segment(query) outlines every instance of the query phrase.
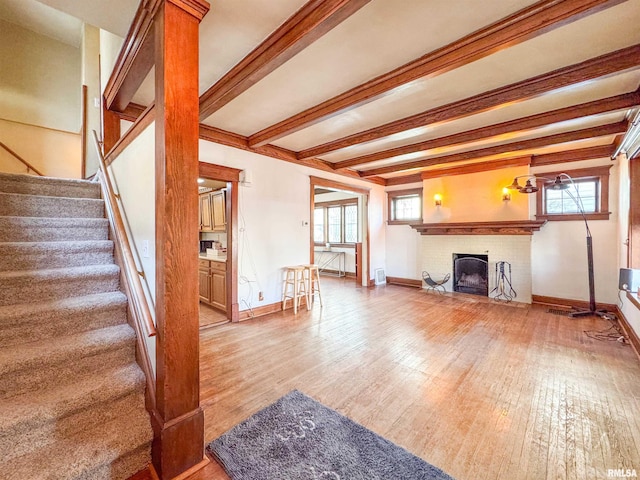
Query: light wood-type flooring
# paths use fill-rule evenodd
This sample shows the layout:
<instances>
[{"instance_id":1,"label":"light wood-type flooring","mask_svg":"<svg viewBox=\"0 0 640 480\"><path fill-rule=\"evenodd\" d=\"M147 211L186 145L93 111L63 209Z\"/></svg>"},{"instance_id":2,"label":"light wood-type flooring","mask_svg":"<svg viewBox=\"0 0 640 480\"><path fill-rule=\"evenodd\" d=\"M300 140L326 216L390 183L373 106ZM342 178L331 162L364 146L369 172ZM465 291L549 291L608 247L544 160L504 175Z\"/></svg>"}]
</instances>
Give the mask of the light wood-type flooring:
<instances>
[{"instance_id":1,"label":"light wood-type flooring","mask_svg":"<svg viewBox=\"0 0 640 480\"><path fill-rule=\"evenodd\" d=\"M226 314L212 307L202 303L199 303L199 325L200 329L208 328L229 322L227 321Z\"/></svg>"},{"instance_id":2,"label":"light wood-type flooring","mask_svg":"<svg viewBox=\"0 0 640 480\"><path fill-rule=\"evenodd\" d=\"M458 480L607 479L607 469L635 469L640 476L640 362L631 347L589 339L583 331L608 328L607 321L595 318L572 319L548 313L543 307L506 306L468 295L439 295L404 287L356 288L351 280L322 277L324 308L315 303L311 311L278 313L237 324L227 324L201 331L201 399L205 414L205 438L208 442L294 388L299 390L443 469ZM214 462L190 478L196 480L228 478Z\"/></svg>"}]
</instances>

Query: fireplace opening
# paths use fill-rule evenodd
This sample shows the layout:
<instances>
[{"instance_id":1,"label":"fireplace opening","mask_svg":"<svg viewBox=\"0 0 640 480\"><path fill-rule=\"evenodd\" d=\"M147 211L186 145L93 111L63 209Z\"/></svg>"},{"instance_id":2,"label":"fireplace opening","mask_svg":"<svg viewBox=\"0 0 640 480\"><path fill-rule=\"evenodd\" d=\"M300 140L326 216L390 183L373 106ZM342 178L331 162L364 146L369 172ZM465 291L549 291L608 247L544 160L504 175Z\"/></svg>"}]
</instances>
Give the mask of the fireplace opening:
<instances>
[{"instance_id":1,"label":"fireplace opening","mask_svg":"<svg viewBox=\"0 0 640 480\"><path fill-rule=\"evenodd\" d=\"M453 270L454 274L453 283L453 290L458 292L467 293L484 296L488 296L488 255L481 255L453 253Z\"/></svg>"}]
</instances>

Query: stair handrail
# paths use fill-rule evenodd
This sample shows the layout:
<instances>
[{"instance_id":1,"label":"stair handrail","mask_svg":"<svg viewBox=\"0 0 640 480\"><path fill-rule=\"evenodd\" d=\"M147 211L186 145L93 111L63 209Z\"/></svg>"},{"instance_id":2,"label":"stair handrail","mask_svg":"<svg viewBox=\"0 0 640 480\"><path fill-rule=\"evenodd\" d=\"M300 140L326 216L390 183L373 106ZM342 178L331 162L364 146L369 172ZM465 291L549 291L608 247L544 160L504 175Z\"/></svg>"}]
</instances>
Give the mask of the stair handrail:
<instances>
[{"instance_id":1,"label":"stair handrail","mask_svg":"<svg viewBox=\"0 0 640 480\"><path fill-rule=\"evenodd\" d=\"M4 148L7 152L18 160L22 163L27 167L27 173L29 173L29 171L33 171L35 173L40 176L44 176L45 175L38 170L31 164L24 159L14 151L5 144L2 142L0 142L0 147Z\"/></svg>"},{"instance_id":2,"label":"stair handrail","mask_svg":"<svg viewBox=\"0 0 640 480\"><path fill-rule=\"evenodd\" d=\"M137 269L120 209L116 200L117 196L114 192L112 184L101 148L97 133L93 129L94 143L98 154L100 179L105 195L105 204L108 217L115 233L116 240L123 257L124 271L127 281L132 290L131 300L137 321L143 324L149 337L154 337L157 333L151 312L140 278L143 274Z\"/></svg>"}]
</instances>

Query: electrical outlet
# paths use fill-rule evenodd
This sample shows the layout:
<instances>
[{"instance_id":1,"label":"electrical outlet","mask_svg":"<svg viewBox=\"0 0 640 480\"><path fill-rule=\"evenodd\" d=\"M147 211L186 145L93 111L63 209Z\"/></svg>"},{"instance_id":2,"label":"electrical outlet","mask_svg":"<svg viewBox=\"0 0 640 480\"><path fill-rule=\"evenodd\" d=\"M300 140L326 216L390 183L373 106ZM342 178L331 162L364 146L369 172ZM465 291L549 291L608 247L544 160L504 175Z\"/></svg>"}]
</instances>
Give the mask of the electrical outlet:
<instances>
[{"instance_id":1,"label":"electrical outlet","mask_svg":"<svg viewBox=\"0 0 640 480\"><path fill-rule=\"evenodd\" d=\"M149 246L149 241L147 240L143 240L142 245L142 255L144 258L148 258L150 257Z\"/></svg>"},{"instance_id":2,"label":"electrical outlet","mask_svg":"<svg viewBox=\"0 0 640 480\"><path fill-rule=\"evenodd\" d=\"M263 301L264 300L264 296L262 291L258 292L258 299L259 301Z\"/></svg>"}]
</instances>

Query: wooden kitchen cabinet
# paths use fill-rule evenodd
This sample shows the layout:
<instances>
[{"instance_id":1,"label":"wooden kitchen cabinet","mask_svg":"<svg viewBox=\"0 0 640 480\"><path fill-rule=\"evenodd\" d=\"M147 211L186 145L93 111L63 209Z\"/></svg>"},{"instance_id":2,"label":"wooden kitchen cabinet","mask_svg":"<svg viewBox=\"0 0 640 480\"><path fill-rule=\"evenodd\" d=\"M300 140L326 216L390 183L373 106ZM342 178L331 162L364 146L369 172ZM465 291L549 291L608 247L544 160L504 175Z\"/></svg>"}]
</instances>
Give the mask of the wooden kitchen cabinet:
<instances>
[{"instance_id":1,"label":"wooden kitchen cabinet","mask_svg":"<svg viewBox=\"0 0 640 480\"><path fill-rule=\"evenodd\" d=\"M199 265L199 292L200 301L226 312L227 308L226 295L226 262L204 260L200 258Z\"/></svg>"},{"instance_id":2,"label":"wooden kitchen cabinet","mask_svg":"<svg viewBox=\"0 0 640 480\"><path fill-rule=\"evenodd\" d=\"M199 211L200 227L200 231L212 231L213 227L212 220L212 215L210 195L209 193L199 194Z\"/></svg>"},{"instance_id":3,"label":"wooden kitchen cabinet","mask_svg":"<svg viewBox=\"0 0 640 480\"><path fill-rule=\"evenodd\" d=\"M226 271L215 268L214 265L217 264L224 266L224 264L219 262L212 262L211 275L211 299L210 304L213 306L226 311Z\"/></svg>"},{"instance_id":4,"label":"wooden kitchen cabinet","mask_svg":"<svg viewBox=\"0 0 640 480\"><path fill-rule=\"evenodd\" d=\"M199 201L200 232L221 232L226 231L226 211L225 190L217 191L200 194Z\"/></svg>"},{"instance_id":5,"label":"wooden kitchen cabinet","mask_svg":"<svg viewBox=\"0 0 640 480\"><path fill-rule=\"evenodd\" d=\"M212 216L212 231L226 231L226 213L225 190L210 193L210 197Z\"/></svg>"},{"instance_id":6,"label":"wooden kitchen cabinet","mask_svg":"<svg viewBox=\"0 0 640 480\"><path fill-rule=\"evenodd\" d=\"M199 297L202 302L209 304L211 303L211 274L208 268L204 269L200 268L198 274L199 272Z\"/></svg>"}]
</instances>

